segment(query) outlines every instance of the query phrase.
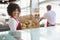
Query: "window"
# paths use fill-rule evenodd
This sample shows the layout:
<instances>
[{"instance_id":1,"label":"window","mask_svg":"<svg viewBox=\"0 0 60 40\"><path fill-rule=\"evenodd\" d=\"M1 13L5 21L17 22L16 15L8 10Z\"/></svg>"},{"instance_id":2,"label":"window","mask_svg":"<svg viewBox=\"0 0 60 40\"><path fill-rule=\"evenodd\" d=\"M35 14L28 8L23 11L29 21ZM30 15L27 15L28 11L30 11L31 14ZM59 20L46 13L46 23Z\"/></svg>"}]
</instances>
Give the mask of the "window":
<instances>
[{"instance_id":1,"label":"window","mask_svg":"<svg viewBox=\"0 0 60 40\"><path fill-rule=\"evenodd\" d=\"M40 7L40 16L42 17L44 14L45 13L47 12L46 7L48 4L52 5L52 10L56 12L56 23L59 24L60 24L60 6L59 5L60 1L51 1L53 2L49 2L41 4L40 3L39 9Z\"/></svg>"}]
</instances>

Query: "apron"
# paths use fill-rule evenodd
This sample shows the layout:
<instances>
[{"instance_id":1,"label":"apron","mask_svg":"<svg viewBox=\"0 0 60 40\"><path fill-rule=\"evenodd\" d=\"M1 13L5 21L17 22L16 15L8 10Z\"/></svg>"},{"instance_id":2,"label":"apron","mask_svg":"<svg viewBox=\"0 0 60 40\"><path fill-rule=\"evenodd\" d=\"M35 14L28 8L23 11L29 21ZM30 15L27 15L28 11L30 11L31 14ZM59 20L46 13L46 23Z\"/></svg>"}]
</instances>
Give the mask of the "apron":
<instances>
[{"instance_id":1,"label":"apron","mask_svg":"<svg viewBox=\"0 0 60 40\"><path fill-rule=\"evenodd\" d=\"M19 21L17 28L15 29L20 30L21 30L21 23Z\"/></svg>"},{"instance_id":2,"label":"apron","mask_svg":"<svg viewBox=\"0 0 60 40\"><path fill-rule=\"evenodd\" d=\"M54 25L49 23L48 21L47 23L47 27L51 26L55 26L55 23Z\"/></svg>"},{"instance_id":3,"label":"apron","mask_svg":"<svg viewBox=\"0 0 60 40\"><path fill-rule=\"evenodd\" d=\"M19 21L16 29L17 30L21 30L21 23ZM17 21L15 17L14 19Z\"/></svg>"}]
</instances>

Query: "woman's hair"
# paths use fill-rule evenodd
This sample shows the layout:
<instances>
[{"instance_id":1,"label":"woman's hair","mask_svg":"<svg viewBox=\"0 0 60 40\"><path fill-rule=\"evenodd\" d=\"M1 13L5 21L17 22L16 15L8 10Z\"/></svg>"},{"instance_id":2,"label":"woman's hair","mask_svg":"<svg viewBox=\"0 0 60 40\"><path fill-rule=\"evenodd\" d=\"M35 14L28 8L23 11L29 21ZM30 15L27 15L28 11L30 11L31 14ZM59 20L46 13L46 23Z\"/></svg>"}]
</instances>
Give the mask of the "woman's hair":
<instances>
[{"instance_id":1,"label":"woman's hair","mask_svg":"<svg viewBox=\"0 0 60 40\"><path fill-rule=\"evenodd\" d=\"M20 13L21 11L21 9L18 4L12 3L10 3L7 8L8 15L12 17L13 16L12 14L13 10L14 12L17 8Z\"/></svg>"}]
</instances>

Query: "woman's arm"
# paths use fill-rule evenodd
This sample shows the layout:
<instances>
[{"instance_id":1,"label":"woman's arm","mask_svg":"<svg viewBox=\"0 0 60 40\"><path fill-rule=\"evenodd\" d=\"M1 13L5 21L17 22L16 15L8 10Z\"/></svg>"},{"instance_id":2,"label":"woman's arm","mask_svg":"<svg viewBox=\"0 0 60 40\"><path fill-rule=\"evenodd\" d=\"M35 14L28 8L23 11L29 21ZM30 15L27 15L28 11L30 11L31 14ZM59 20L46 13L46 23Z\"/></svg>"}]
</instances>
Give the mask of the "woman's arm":
<instances>
[{"instance_id":1,"label":"woman's arm","mask_svg":"<svg viewBox=\"0 0 60 40\"><path fill-rule=\"evenodd\" d=\"M11 31L16 31L17 25L16 21L13 19L11 19L9 25Z\"/></svg>"}]
</instances>

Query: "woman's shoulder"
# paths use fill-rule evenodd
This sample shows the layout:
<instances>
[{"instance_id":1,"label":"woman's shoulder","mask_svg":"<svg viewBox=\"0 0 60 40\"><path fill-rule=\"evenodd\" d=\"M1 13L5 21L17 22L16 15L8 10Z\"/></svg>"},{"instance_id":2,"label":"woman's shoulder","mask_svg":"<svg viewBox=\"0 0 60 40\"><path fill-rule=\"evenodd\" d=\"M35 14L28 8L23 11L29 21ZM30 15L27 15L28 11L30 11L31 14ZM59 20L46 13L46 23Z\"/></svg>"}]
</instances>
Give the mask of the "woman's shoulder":
<instances>
[{"instance_id":1,"label":"woman's shoulder","mask_svg":"<svg viewBox=\"0 0 60 40\"><path fill-rule=\"evenodd\" d=\"M9 25L17 25L18 24L15 19L14 21L14 18L9 18Z\"/></svg>"},{"instance_id":2,"label":"woman's shoulder","mask_svg":"<svg viewBox=\"0 0 60 40\"><path fill-rule=\"evenodd\" d=\"M14 18L9 18L9 21L15 21Z\"/></svg>"},{"instance_id":3,"label":"woman's shoulder","mask_svg":"<svg viewBox=\"0 0 60 40\"><path fill-rule=\"evenodd\" d=\"M13 18L9 18L9 22L15 22L17 21Z\"/></svg>"}]
</instances>

